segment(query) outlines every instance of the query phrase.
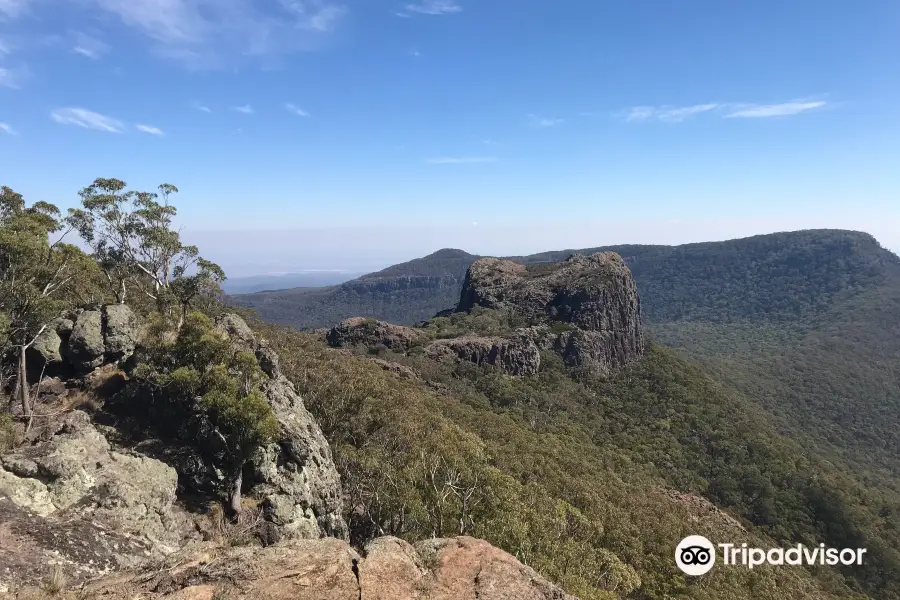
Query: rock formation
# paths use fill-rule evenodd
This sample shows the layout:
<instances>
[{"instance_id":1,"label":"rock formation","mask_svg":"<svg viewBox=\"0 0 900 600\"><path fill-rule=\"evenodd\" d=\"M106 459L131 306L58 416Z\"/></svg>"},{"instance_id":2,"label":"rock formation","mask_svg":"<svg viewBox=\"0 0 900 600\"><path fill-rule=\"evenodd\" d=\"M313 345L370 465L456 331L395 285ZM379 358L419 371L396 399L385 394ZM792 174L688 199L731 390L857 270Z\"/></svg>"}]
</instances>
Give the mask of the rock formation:
<instances>
[{"instance_id":1,"label":"rock formation","mask_svg":"<svg viewBox=\"0 0 900 600\"><path fill-rule=\"evenodd\" d=\"M41 334L27 352L31 371L43 370L49 375L71 372L77 374L84 374L103 364L127 359L135 350L138 337L138 323L135 315L127 305L106 305L99 308L79 311L53 321Z\"/></svg>"},{"instance_id":2,"label":"rock formation","mask_svg":"<svg viewBox=\"0 0 900 600\"><path fill-rule=\"evenodd\" d=\"M59 565L68 580L73 581L95 576L117 568L134 566L150 558L160 558L179 549L190 532L189 519L175 506L177 475L175 470L158 460L113 450L85 412L73 411L60 421L55 432L46 432L46 439L0 457L0 566L0 586L40 581L48 565Z\"/></svg>"},{"instance_id":3,"label":"rock formation","mask_svg":"<svg viewBox=\"0 0 900 600\"><path fill-rule=\"evenodd\" d=\"M365 549L363 557L340 540L293 541L265 548L223 548L201 547L168 560L167 565L150 572L142 571L117 574L87 585L79 592L81 598L113 600L145 599L212 600L216 598L264 598L268 600L455 600L469 599L492 600L576 600L506 553L483 541L465 537L429 540L413 546L399 539L387 537L374 540Z\"/></svg>"},{"instance_id":4,"label":"rock formation","mask_svg":"<svg viewBox=\"0 0 900 600\"><path fill-rule=\"evenodd\" d=\"M575 255L564 262L525 266L508 260L491 258L478 260L469 268L456 311L467 312L477 307L508 312L511 321L527 325L517 331L517 338L528 337L540 348L558 353L569 367L580 367L601 373L627 364L643 356L644 346L639 299L634 281L628 268L618 254L607 252L589 256Z\"/></svg>"},{"instance_id":5,"label":"rock formation","mask_svg":"<svg viewBox=\"0 0 900 600\"><path fill-rule=\"evenodd\" d=\"M440 340L429 345L425 350L428 355L439 360L447 357L470 362L480 365L485 364L497 366L512 375L526 376L536 374L540 366L540 350L531 338L522 335L515 339L465 336L459 338Z\"/></svg>"},{"instance_id":6,"label":"rock formation","mask_svg":"<svg viewBox=\"0 0 900 600\"><path fill-rule=\"evenodd\" d=\"M408 327L388 323L369 318L362 318L358 317L344 320L328 332L326 339L331 347L343 347L356 346L375 347L381 345L393 350L401 352L408 350L411 346L424 340L426 336L421 331Z\"/></svg>"},{"instance_id":7,"label":"rock formation","mask_svg":"<svg viewBox=\"0 0 900 600\"><path fill-rule=\"evenodd\" d=\"M306 408L291 382L281 374L278 356L264 341L260 340L237 314L226 313L216 319L216 326L232 343L233 351L253 351L267 377L262 386L262 390L280 426L280 432L275 442L259 450L252 458L244 473L245 495L260 502L265 520L264 537L269 544L283 538L317 538L323 536L347 537L347 527L342 517L343 506L340 479L327 442L318 424ZM185 493L207 495L220 493L227 482L219 468L224 450L222 436L198 404L181 407L179 414L173 415L171 406L125 393L107 403L106 409L118 420L130 420L129 437L143 451L172 465L178 473L180 490Z\"/></svg>"}]
</instances>

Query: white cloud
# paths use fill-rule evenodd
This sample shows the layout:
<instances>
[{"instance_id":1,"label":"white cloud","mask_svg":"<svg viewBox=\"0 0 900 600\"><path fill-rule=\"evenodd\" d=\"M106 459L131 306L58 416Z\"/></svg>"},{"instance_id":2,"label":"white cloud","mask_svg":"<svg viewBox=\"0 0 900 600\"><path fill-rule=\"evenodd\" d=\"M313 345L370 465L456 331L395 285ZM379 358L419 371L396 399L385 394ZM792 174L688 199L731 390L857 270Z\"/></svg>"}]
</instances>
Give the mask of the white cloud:
<instances>
[{"instance_id":1,"label":"white cloud","mask_svg":"<svg viewBox=\"0 0 900 600\"><path fill-rule=\"evenodd\" d=\"M245 114L252 114L254 113L254 109L248 104L249 105L237 106L233 107L233 110Z\"/></svg>"},{"instance_id":2,"label":"white cloud","mask_svg":"<svg viewBox=\"0 0 900 600\"><path fill-rule=\"evenodd\" d=\"M719 109L722 105L715 103L708 103L682 107L664 106L659 107L645 106L641 106L633 107L625 111L625 120L630 121L637 121L656 120L673 123L682 121L693 116Z\"/></svg>"},{"instance_id":3,"label":"white cloud","mask_svg":"<svg viewBox=\"0 0 900 600\"><path fill-rule=\"evenodd\" d=\"M193 107L198 110L203 112L210 113L212 112L210 108L198 102L194 102Z\"/></svg>"},{"instance_id":4,"label":"white cloud","mask_svg":"<svg viewBox=\"0 0 900 600\"><path fill-rule=\"evenodd\" d=\"M163 131L157 127L140 124L136 124L135 127L138 130L142 132L158 136L162 136L165 135Z\"/></svg>"},{"instance_id":5,"label":"white cloud","mask_svg":"<svg viewBox=\"0 0 900 600\"><path fill-rule=\"evenodd\" d=\"M462 7L458 3L453 0L422 0L421 2L408 4L404 7L404 11L396 13L400 17L408 18L413 14L417 14L438 16L458 13L462 11Z\"/></svg>"},{"instance_id":6,"label":"white cloud","mask_svg":"<svg viewBox=\"0 0 900 600\"><path fill-rule=\"evenodd\" d=\"M8 18L14 18L25 12L29 0L0 0L0 16L4 16Z\"/></svg>"},{"instance_id":7,"label":"white cloud","mask_svg":"<svg viewBox=\"0 0 900 600\"><path fill-rule=\"evenodd\" d=\"M564 123L564 119L543 117L538 115L530 114L528 117L530 126L537 128L550 128Z\"/></svg>"},{"instance_id":8,"label":"white cloud","mask_svg":"<svg viewBox=\"0 0 900 600\"><path fill-rule=\"evenodd\" d=\"M429 164L466 164L489 163L499 162L496 157L441 157L437 158L433 158L426 161Z\"/></svg>"},{"instance_id":9,"label":"white cloud","mask_svg":"<svg viewBox=\"0 0 900 600\"><path fill-rule=\"evenodd\" d=\"M276 0L263 3L252 0L82 0L82 2L116 15L124 24L145 34L161 56L181 61L191 68L204 68L230 66L234 63L314 49L320 45L323 35L334 30L348 12L347 8L333 0Z\"/></svg>"},{"instance_id":10,"label":"white cloud","mask_svg":"<svg viewBox=\"0 0 900 600\"><path fill-rule=\"evenodd\" d=\"M763 105L748 103L709 103L680 107L668 105L658 106L637 106L626 109L620 113L624 120L631 122L650 121L658 121L670 123L678 123L695 116L706 113L715 113L727 118L760 118L795 115L810 110L826 106L828 102L822 101L807 101L797 100L783 103Z\"/></svg>"},{"instance_id":11,"label":"white cloud","mask_svg":"<svg viewBox=\"0 0 900 600\"><path fill-rule=\"evenodd\" d=\"M294 114L298 116L305 117L309 117L310 115L308 112L297 106L291 103L285 103L285 109Z\"/></svg>"},{"instance_id":12,"label":"white cloud","mask_svg":"<svg viewBox=\"0 0 900 600\"><path fill-rule=\"evenodd\" d=\"M0 131L10 135L16 135L16 133L13 129L9 124L4 122L0 122Z\"/></svg>"},{"instance_id":13,"label":"white cloud","mask_svg":"<svg viewBox=\"0 0 900 600\"><path fill-rule=\"evenodd\" d=\"M0 55L8 55L12 53L12 47L9 43L2 39L0 39Z\"/></svg>"},{"instance_id":14,"label":"white cloud","mask_svg":"<svg viewBox=\"0 0 900 600\"><path fill-rule=\"evenodd\" d=\"M113 133L121 133L124 128L123 123L116 119L82 108L62 108L51 111L51 118L58 123Z\"/></svg>"},{"instance_id":15,"label":"white cloud","mask_svg":"<svg viewBox=\"0 0 900 600\"><path fill-rule=\"evenodd\" d=\"M96 38L80 32L75 32L72 50L73 52L95 60L98 59L108 52L110 48L108 44Z\"/></svg>"},{"instance_id":16,"label":"white cloud","mask_svg":"<svg viewBox=\"0 0 900 600\"><path fill-rule=\"evenodd\" d=\"M750 104L733 106L733 111L726 115L726 118L762 118L794 115L811 110L826 106L827 102L823 101L794 101L779 104L759 105L754 105Z\"/></svg>"}]
</instances>

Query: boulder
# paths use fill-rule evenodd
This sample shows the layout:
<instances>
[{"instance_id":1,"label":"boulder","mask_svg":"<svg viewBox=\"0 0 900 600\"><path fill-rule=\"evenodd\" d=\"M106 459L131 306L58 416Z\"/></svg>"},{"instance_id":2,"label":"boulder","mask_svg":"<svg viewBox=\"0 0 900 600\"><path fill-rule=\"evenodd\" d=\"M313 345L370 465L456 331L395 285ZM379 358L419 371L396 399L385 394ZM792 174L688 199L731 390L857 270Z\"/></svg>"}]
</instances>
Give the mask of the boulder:
<instances>
[{"instance_id":1,"label":"boulder","mask_svg":"<svg viewBox=\"0 0 900 600\"><path fill-rule=\"evenodd\" d=\"M106 349L103 331L103 318L100 310L84 310L77 318L72 329L64 355L68 363L78 371L89 371L103 363Z\"/></svg>"},{"instance_id":2,"label":"boulder","mask_svg":"<svg viewBox=\"0 0 900 600\"><path fill-rule=\"evenodd\" d=\"M105 361L118 361L128 357L134 352L138 339L138 326L136 316L128 306L123 304L105 305L102 310L103 320L103 329Z\"/></svg>"},{"instance_id":3,"label":"boulder","mask_svg":"<svg viewBox=\"0 0 900 600\"><path fill-rule=\"evenodd\" d=\"M94 576L112 568L137 565L148 559L162 557L177 550L188 533L188 518L174 506L177 478L176 471L158 460L113 451L106 440L91 423L87 413L73 410L60 424L57 432L46 440L20 448L0 459L0 542L7 536L35 552L34 561L45 555L55 555L73 578ZM26 583L38 573L27 572L16 576L18 584ZM3 561L15 559L0 553L0 580L4 574Z\"/></svg>"},{"instance_id":4,"label":"boulder","mask_svg":"<svg viewBox=\"0 0 900 600\"><path fill-rule=\"evenodd\" d=\"M61 363L63 359L62 354L62 340L55 328L51 326L46 329L37 337L32 345L28 348L27 355L27 359L36 363L42 367Z\"/></svg>"},{"instance_id":5,"label":"boulder","mask_svg":"<svg viewBox=\"0 0 900 600\"><path fill-rule=\"evenodd\" d=\"M480 365L486 364L497 366L511 375L523 376L534 375L540 370L540 351L532 339L524 336L514 339L465 336L457 338L435 341L426 348L426 355L439 360L449 358L470 362Z\"/></svg>"},{"instance_id":6,"label":"boulder","mask_svg":"<svg viewBox=\"0 0 900 600\"><path fill-rule=\"evenodd\" d=\"M207 600L220 597L263 598L270 600L455 600L469 599L492 600L576 600L510 555L481 540L461 536L453 539L436 539L413 546L397 538L380 538L367 545L364 558L343 541L331 539L291 541L264 548L221 548L202 547L171 558L154 572L141 571L111 576L86 585L82 592L89 597L111 600L156 599Z\"/></svg>"},{"instance_id":7,"label":"boulder","mask_svg":"<svg viewBox=\"0 0 900 600\"><path fill-rule=\"evenodd\" d=\"M414 345L423 342L426 338L426 333L413 328L388 323L370 318L355 317L343 321L328 332L326 339L330 346L337 348L357 346L372 347L381 345L399 352L404 352Z\"/></svg>"}]
</instances>

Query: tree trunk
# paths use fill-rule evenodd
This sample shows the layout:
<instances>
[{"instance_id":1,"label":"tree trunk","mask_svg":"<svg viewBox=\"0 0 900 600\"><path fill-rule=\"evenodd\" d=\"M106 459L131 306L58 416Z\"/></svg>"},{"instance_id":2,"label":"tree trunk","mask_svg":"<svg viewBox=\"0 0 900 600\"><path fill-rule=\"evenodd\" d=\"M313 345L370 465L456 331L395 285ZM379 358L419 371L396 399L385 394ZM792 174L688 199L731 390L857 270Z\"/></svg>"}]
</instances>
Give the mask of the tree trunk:
<instances>
[{"instance_id":1,"label":"tree trunk","mask_svg":"<svg viewBox=\"0 0 900 600\"><path fill-rule=\"evenodd\" d=\"M243 468L241 467L238 471L232 482L228 497L228 504L232 515L235 519L239 518L242 511L241 499L242 473Z\"/></svg>"},{"instance_id":2,"label":"tree trunk","mask_svg":"<svg viewBox=\"0 0 900 600\"><path fill-rule=\"evenodd\" d=\"M32 417L27 378L26 357L26 348L24 344L20 347L19 364L19 390L23 413L23 415L30 422Z\"/></svg>"}]
</instances>

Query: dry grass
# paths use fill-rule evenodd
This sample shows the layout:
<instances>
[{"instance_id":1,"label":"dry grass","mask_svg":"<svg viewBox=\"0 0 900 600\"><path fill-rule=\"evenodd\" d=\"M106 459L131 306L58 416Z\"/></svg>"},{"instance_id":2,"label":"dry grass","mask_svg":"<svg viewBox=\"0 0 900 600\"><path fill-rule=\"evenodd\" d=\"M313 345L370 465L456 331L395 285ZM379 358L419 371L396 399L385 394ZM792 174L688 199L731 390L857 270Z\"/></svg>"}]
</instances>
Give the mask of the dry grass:
<instances>
[{"instance_id":1,"label":"dry grass","mask_svg":"<svg viewBox=\"0 0 900 600\"><path fill-rule=\"evenodd\" d=\"M46 577L41 586L42 591L51 597L56 597L62 594L66 587L67 583L67 579L65 571L61 565L54 565L51 570L50 574Z\"/></svg>"}]
</instances>

